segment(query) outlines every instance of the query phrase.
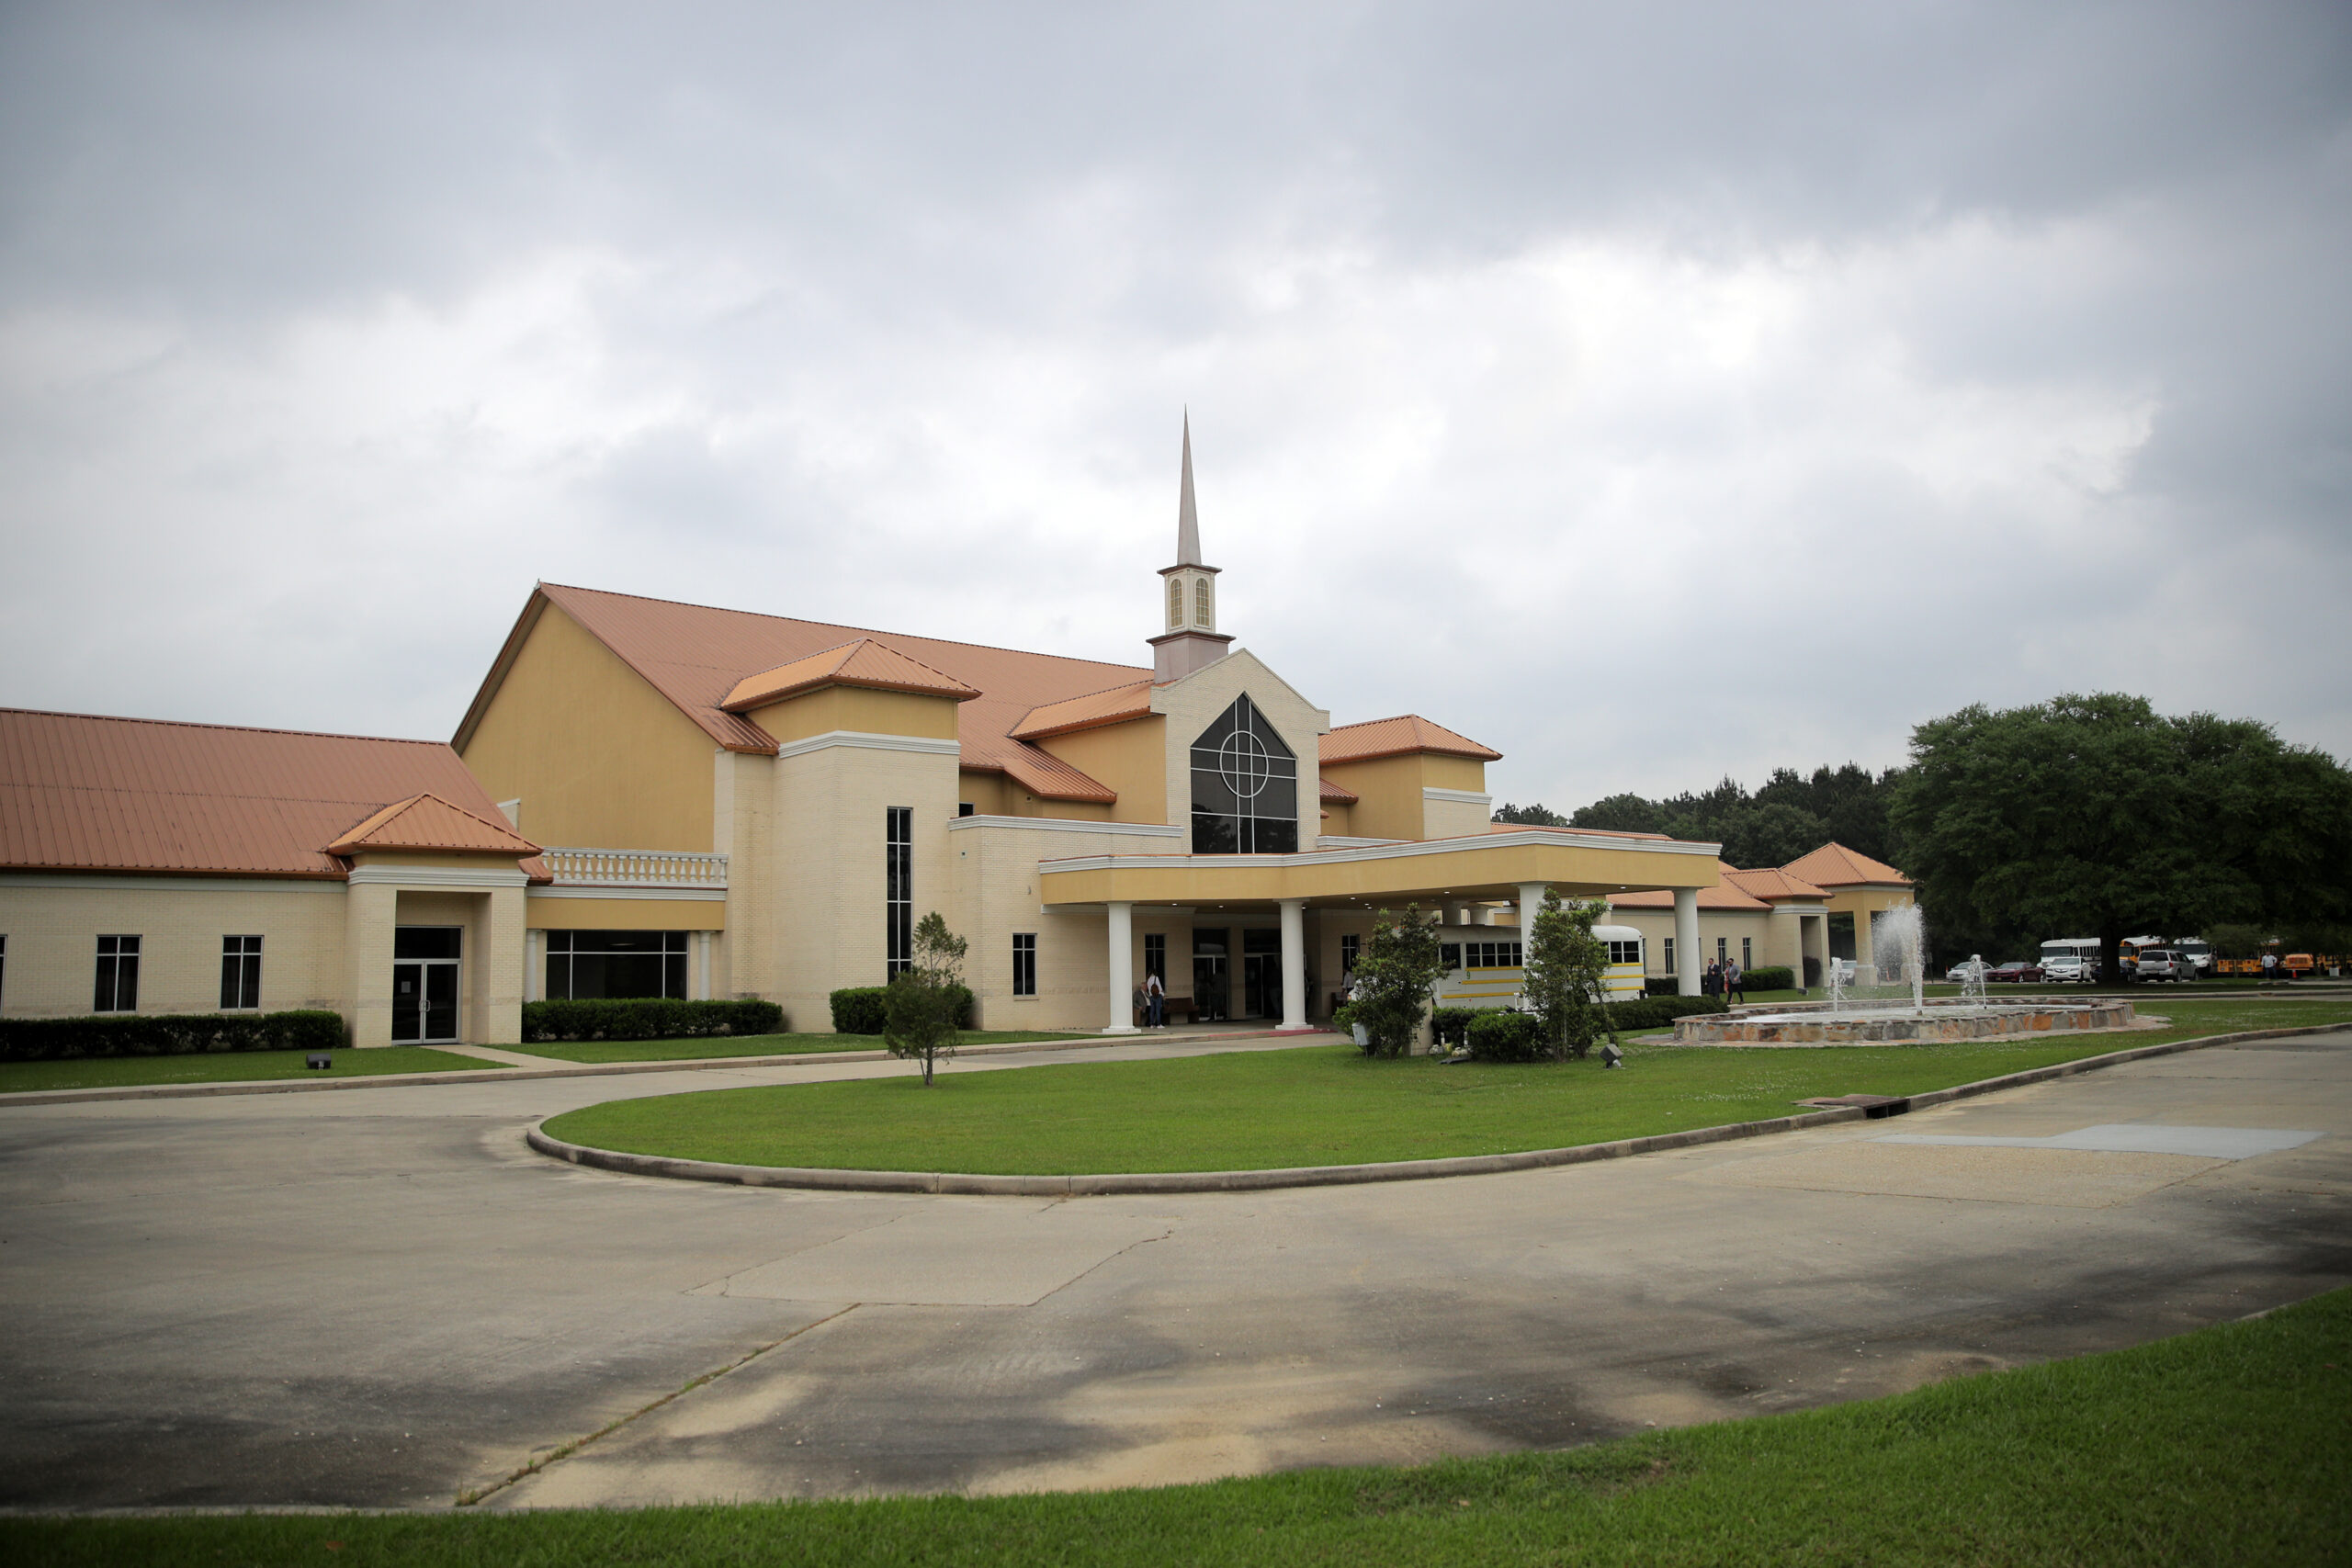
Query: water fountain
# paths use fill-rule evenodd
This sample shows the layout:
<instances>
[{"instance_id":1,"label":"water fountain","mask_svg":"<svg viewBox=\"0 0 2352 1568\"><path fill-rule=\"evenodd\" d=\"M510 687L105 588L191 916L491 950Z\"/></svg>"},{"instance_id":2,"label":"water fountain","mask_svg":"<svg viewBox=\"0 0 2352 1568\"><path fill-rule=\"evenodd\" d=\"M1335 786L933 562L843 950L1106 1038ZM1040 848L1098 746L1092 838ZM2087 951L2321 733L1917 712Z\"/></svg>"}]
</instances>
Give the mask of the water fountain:
<instances>
[{"instance_id":1,"label":"water fountain","mask_svg":"<svg viewBox=\"0 0 2352 1568\"><path fill-rule=\"evenodd\" d=\"M1704 1013L1676 1021L1676 1043L1784 1045L1955 1041L1996 1035L2124 1028L2133 1021L2132 1005L2119 998L2094 998L2088 1001L1992 1003L1986 996L1982 959L1973 959L1958 999L1929 1001L1925 993L1926 934L1922 911L1917 905L1902 905L1874 916L1871 924L1874 976L1899 976L1893 985L1849 985L1839 961L1830 960L1826 976L1828 998L1825 1007L1805 1011Z\"/></svg>"}]
</instances>

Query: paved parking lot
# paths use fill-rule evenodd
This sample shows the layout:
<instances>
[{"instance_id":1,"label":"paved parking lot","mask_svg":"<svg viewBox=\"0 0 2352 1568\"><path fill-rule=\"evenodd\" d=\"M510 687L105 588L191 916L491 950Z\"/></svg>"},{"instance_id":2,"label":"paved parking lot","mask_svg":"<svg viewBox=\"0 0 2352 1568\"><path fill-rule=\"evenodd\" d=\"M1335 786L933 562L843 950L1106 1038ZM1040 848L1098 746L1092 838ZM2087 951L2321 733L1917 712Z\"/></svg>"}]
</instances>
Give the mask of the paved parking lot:
<instances>
[{"instance_id":1,"label":"paved parking lot","mask_svg":"<svg viewBox=\"0 0 2352 1568\"><path fill-rule=\"evenodd\" d=\"M2352 1032L2193 1052L1879 1122L1553 1170L1369 1187L1062 1201L759 1191L584 1171L529 1153L521 1134L535 1118L616 1096L907 1069L889 1064L359 1089L317 1094L0 1108L0 1502L17 1508L304 1504L441 1506L616 1420L616 1430L485 1500L499 1507L963 1488L979 1491L1184 1480L1298 1464L1408 1461L1593 1438L1886 1393L1959 1372L2137 1343L2352 1283ZM727 1373L649 1412L695 1377Z\"/></svg>"}]
</instances>

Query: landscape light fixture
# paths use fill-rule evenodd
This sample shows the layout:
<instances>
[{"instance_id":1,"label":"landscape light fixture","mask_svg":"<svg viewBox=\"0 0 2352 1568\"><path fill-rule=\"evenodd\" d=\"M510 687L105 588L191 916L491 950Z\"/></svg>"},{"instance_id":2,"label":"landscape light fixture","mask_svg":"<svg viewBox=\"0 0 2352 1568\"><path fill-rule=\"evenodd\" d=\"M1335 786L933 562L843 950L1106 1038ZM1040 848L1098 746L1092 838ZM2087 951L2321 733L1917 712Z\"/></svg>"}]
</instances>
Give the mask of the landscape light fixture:
<instances>
[{"instance_id":1,"label":"landscape light fixture","mask_svg":"<svg viewBox=\"0 0 2352 1568\"><path fill-rule=\"evenodd\" d=\"M320 1070L332 1069L332 1057L330 1053L315 1052L307 1055L305 1066L309 1069Z\"/></svg>"},{"instance_id":2,"label":"landscape light fixture","mask_svg":"<svg viewBox=\"0 0 2352 1568\"><path fill-rule=\"evenodd\" d=\"M1614 1043L1608 1043L1601 1048L1600 1054L1604 1069L1611 1069L1621 1067L1623 1060L1623 1053L1619 1046Z\"/></svg>"}]
</instances>

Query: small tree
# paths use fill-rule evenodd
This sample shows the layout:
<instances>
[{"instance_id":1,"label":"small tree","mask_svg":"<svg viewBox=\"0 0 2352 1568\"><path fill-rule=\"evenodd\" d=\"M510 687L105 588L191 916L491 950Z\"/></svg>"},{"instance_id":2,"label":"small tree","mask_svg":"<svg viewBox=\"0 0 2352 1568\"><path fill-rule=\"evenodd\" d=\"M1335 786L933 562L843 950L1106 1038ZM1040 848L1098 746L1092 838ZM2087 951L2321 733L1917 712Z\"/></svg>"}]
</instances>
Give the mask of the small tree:
<instances>
[{"instance_id":1,"label":"small tree","mask_svg":"<svg viewBox=\"0 0 2352 1568\"><path fill-rule=\"evenodd\" d=\"M892 1055L920 1061L924 1087L932 1087L936 1061L954 1055L958 1035L957 1020L963 998L959 970L967 950L967 940L950 932L942 916L935 911L925 914L913 933L911 965L892 977L887 988L885 1045Z\"/></svg>"},{"instance_id":2,"label":"small tree","mask_svg":"<svg viewBox=\"0 0 2352 1568\"><path fill-rule=\"evenodd\" d=\"M1539 1022L1541 1042L1555 1059L1582 1059L1603 1031L1614 1043L1616 1033L1604 999L1609 954L1605 944L1594 935L1593 928L1604 907L1581 901L1565 905L1555 891L1547 890L1534 919L1530 950L1524 956L1524 994Z\"/></svg>"},{"instance_id":3,"label":"small tree","mask_svg":"<svg viewBox=\"0 0 2352 1568\"><path fill-rule=\"evenodd\" d=\"M1434 923L1424 919L1417 905L1412 905L1399 917L1385 909L1378 912L1374 931L1363 946L1355 966L1355 998L1349 1005L1347 1021L1365 1028L1367 1055L1395 1057L1407 1053L1431 1002L1431 987L1445 972Z\"/></svg>"}]
</instances>

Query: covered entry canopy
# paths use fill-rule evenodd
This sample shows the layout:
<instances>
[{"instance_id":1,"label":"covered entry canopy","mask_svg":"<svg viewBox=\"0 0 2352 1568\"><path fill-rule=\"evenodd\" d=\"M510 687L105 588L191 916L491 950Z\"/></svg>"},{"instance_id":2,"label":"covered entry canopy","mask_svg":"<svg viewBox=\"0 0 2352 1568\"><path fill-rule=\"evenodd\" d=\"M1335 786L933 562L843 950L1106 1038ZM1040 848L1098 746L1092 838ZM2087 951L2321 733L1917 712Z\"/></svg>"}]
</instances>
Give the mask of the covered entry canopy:
<instances>
[{"instance_id":1,"label":"covered entry canopy","mask_svg":"<svg viewBox=\"0 0 2352 1568\"><path fill-rule=\"evenodd\" d=\"M1112 854L1039 862L1041 900L1049 907L1134 903L1209 904L1302 902L1306 904L1402 903L1417 899L1519 900L1522 888L1537 884L1568 897L1600 897L1632 890L1698 890L1717 885L1719 845L1532 826L1480 835L1281 854Z\"/></svg>"},{"instance_id":2,"label":"covered entry canopy","mask_svg":"<svg viewBox=\"0 0 2352 1568\"><path fill-rule=\"evenodd\" d=\"M1186 907L1274 906L1281 912L1285 1030L1304 1028L1303 915L1306 908L1505 900L1517 904L1523 942L1544 892L1590 898L1635 890L1670 890L1685 942L1695 943L1697 893L1719 881L1718 844L1531 826L1457 838L1361 845L1296 853L1243 854L1109 854L1040 861L1040 899L1048 908L1102 907L1107 913L1110 1032L1125 1032L1131 973L1132 913L1136 904Z\"/></svg>"}]
</instances>

